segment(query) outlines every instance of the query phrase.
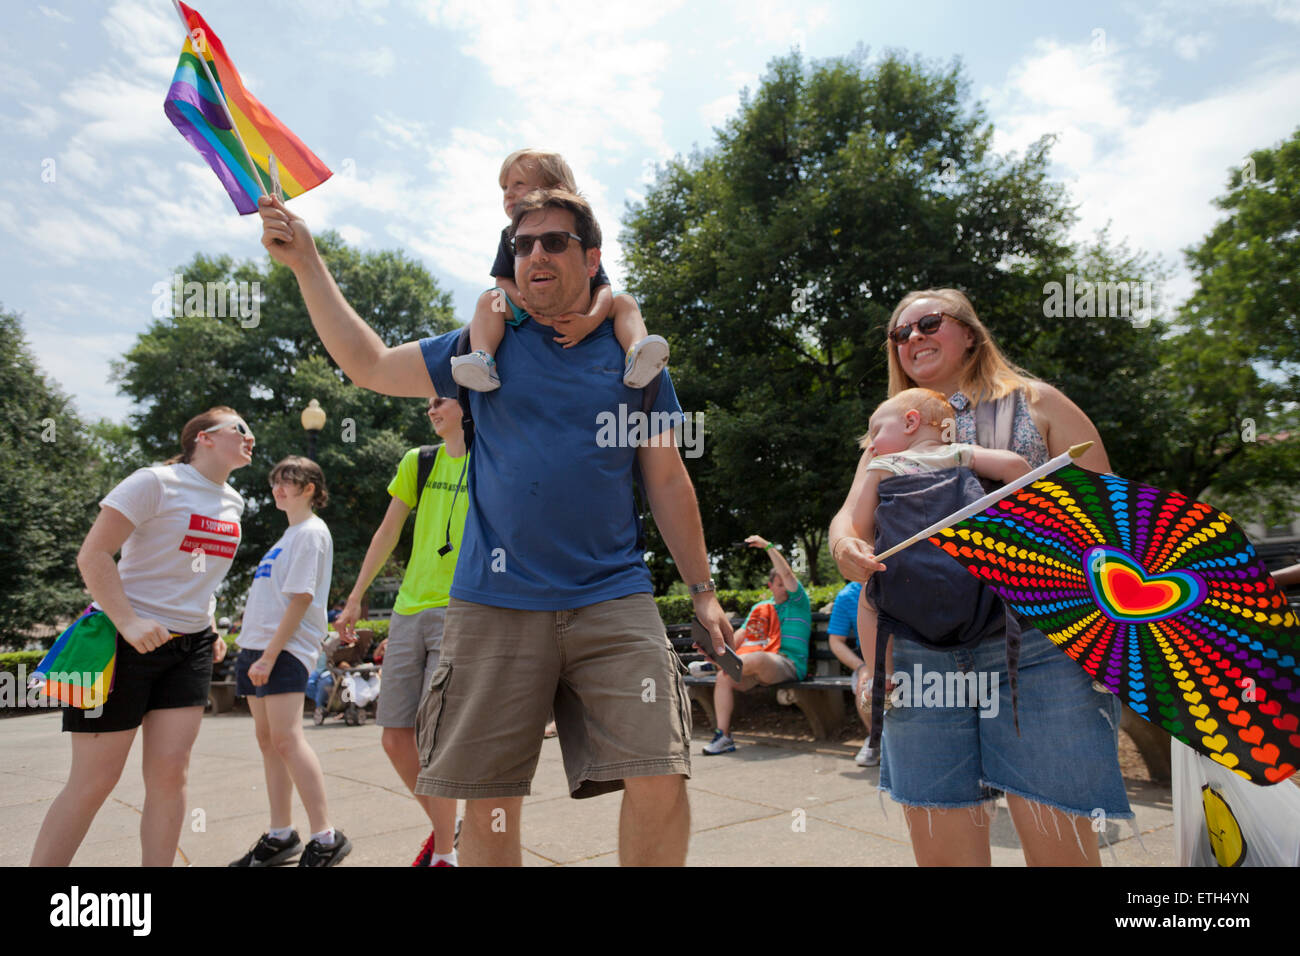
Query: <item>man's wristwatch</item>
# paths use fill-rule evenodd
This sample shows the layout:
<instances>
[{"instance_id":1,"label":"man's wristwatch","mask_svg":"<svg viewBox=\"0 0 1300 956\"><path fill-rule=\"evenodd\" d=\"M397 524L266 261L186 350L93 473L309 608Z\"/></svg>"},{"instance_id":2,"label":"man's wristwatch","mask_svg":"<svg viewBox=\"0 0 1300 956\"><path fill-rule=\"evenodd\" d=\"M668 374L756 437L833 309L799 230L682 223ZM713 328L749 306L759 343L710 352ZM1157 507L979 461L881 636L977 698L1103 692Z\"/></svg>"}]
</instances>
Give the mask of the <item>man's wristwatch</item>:
<instances>
[{"instance_id":1,"label":"man's wristwatch","mask_svg":"<svg viewBox=\"0 0 1300 956\"><path fill-rule=\"evenodd\" d=\"M710 579L703 583L690 585L689 590L691 595L703 593L712 592L716 590L714 581Z\"/></svg>"}]
</instances>

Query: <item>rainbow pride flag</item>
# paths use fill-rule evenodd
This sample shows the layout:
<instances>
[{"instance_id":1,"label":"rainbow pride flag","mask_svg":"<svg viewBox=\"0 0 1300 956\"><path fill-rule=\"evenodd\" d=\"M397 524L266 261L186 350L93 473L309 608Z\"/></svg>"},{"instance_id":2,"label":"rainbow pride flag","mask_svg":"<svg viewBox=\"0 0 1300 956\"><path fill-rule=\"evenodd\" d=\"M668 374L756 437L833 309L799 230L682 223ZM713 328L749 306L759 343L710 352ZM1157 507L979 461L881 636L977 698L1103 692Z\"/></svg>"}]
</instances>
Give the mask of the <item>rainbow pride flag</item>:
<instances>
[{"instance_id":1,"label":"rainbow pride flag","mask_svg":"<svg viewBox=\"0 0 1300 956\"><path fill-rule=\"evenodd\" d=\"M33 680L44 684L44 692L49 699L82 709L93 709L102 705L114 683L117 643L116 628L105 614L91 605L58 638L34 672Z\"/></svg>"},{"instance_id":2,"label":"rainbow pride flag","mask_svg":"<svg viewBox=\"0 0 1300 956\"><path fill-rule=\"evenodd\" d=\"M168 118L207 162L223 184L240 214L255 213L259 195L275 193L271 162L272 154L278 168L278 180L284 199L293 198L330 178L331 170L247 90L221 42L199 13L180 1L176 5L186 23L188 34L164 106ZM250 169L241 140L257 169ZM230 119L222 105L222 96L229 109ZM218 89L208 79L209 71Z\"/></svg>"}]
</instances>

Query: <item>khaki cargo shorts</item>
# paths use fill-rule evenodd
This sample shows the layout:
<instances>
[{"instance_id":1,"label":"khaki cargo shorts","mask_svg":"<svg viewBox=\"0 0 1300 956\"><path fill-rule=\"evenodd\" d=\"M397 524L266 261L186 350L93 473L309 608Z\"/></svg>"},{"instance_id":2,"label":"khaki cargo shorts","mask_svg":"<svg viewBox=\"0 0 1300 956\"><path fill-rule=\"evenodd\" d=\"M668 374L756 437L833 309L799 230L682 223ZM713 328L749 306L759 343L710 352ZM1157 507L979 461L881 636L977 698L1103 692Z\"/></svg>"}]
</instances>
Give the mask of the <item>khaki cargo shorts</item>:
<instances>
[{"instance_id":1,"label":"khaki cargo shorts","mask_svg":"<svg viewBox=\"0 0 1300 956\"><path fill-rule=\"evenodd\" d=\"M579 799L621 789L625 777L689 774L690 706L682 678L684 671L670 645L652 596L637 594L580 608L561 611L529 611L485 606L452 598L446 616L441 658L415 723L422 768L415 792L445 798L477 799L528 795L541 750L544 725L553 709L571 795Z\"/></svg>"}]
</instances>

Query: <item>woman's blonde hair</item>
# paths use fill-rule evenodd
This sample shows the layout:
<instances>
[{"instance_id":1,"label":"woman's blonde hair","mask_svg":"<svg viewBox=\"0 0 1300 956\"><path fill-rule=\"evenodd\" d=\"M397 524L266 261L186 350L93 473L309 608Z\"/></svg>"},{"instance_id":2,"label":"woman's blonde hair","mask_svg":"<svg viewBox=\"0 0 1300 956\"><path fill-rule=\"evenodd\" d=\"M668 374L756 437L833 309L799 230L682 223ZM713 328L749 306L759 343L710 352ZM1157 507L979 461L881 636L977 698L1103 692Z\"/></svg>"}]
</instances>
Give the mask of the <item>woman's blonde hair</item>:
<instances>
[{"instance_id":1,"label":"woman's blonde hair","mask_svg":"<svg viewBox=\"0 0 1300 956\"><path fill-rule=\"evenodd\" d=\"M944 395L934 390L918 387L911 387L904 390L880 403L872 414L879 415L882 411L897 412L902 415L911 410L916 410L922 415L922 424L942 428L949 422L955 422L955 411ZM869 431L858 438L858 447L865 450L872 442Z\"/></svg>"},{"instance_id":2,"label":"woman's blonde hair","mask_svg":"<svg viewBox=\"0 0 1300 956\"><path fill-rule=\"evenodd\" d=\"M511 153L502 164L499 175L499 185L504 191L510 167L517 164L524 168L535 172L539 180L540 188L547 189L561 188L573 193L578 191L572 170L560 154L531 148L525 148Z\"/></svg>"},{"instance_id":3,"label":"woman's blonde hair","mask_svg":"<svg viewBox=\"0 0 1300 956\"><path fill-rule=\"evenodd\" d=\"M904 296L891 315L887 327L887 332L892 330L900 314L913 303L927 298L943 302L945 313L963 324L973 335L974 343L968 351L957 387L970 399L973 407L984 401L993 401L1017 390L1024 390L1029 401L1036 401L1038 380L1007 360L995 343L965 294L956 289L941 288L913 291ZM903 371L898 355L898 349L887 334L885 343L889 365L888 392L891 397L918 384Z\"/></svg>"},{"instance_id":4,"label":"woman's blonde hair","mask_svg":"<svg viewBox=\"0 0 1300 956\"><path fill-rule=\"evenodd\" d=\"M191 463L199 434L205 430L221 423L224 418L241 418L238 412L227 406L215 406L191 418L182 429L181 436L182 452L166 460L163 464Z\"/></svg>"}]
</instances>

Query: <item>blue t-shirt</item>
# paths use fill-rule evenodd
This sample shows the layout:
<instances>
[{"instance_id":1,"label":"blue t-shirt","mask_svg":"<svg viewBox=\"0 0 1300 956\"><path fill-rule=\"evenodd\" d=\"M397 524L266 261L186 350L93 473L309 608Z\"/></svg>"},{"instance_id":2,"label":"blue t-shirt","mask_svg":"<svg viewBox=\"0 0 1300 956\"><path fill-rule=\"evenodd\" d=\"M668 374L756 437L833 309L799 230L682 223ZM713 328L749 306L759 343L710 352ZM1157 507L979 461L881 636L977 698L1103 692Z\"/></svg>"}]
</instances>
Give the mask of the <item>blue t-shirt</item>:
<instances>
[{"instance_id":1,"label":"blue t-shirt","mask_svg":"<svg viewBox=\"0 0 1300 956\"><path fill-rule=\"evenodd\" d=\"M554 331L528 317L517 327L508 325L495 357L501 369L501 387L489 393L468 392L475 429L468 479L470 506L451 594L457 599L504 608L553 611L576 608L652 590L650 575L638 546L637 510L633 493L634 442L678 423L681 408L666 370L648 421L641 409L642 392L622 385L625 356L607 321L570 350L556 345ZM423 357L437 394L456 395L450 364L460 331L421 340Z\"/></svg>"},{"instance_id":2,"label":"blue t-shirt","mask_svg":"<svg viewBox=\"0 0 1300 956\"><path fill-rule=\"evenodd\" d=\"M850 582L836 594L826 633L844 635L850 639L846 642L851 648L859 644L857 625L857 610L862 586L861 582Z\"/></svg>"}]
</instances>

